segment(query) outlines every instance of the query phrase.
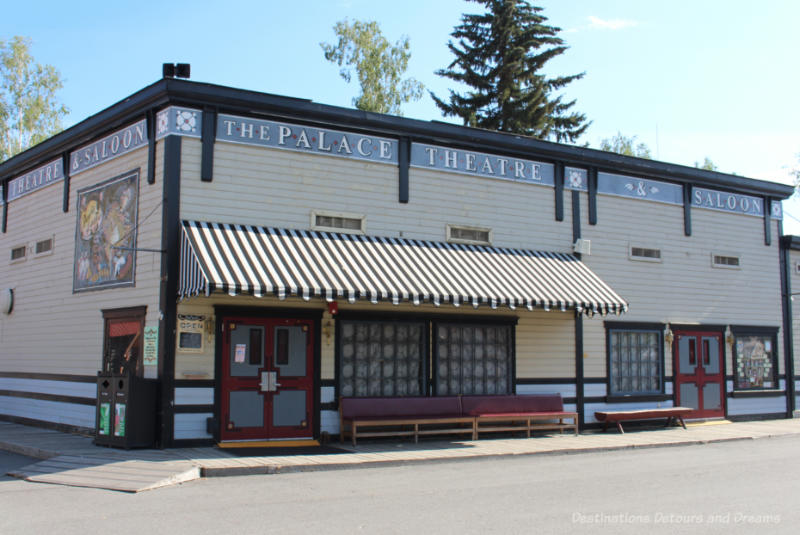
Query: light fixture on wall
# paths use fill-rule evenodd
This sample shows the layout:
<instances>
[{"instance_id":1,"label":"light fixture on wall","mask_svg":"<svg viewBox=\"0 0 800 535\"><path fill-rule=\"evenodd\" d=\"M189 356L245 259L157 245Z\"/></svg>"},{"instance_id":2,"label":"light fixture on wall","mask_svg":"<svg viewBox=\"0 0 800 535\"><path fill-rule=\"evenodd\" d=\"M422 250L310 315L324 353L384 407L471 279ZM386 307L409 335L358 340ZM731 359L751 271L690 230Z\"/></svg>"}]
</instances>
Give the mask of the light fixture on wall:
<instances>
[{"instance_id":1,"label":"light fixture on wall","mask_svg":"<svg viewBox=\"0 0 800 535\"><path fill-rule=\"evenodd\" d=\"M674 340L674 335L672 331L669 323L667 323L664 332L664 339L670 351L671 351L672 347L672 344Z\"/></svg>"},{"instance_id":2,"label":"light fixture on wall","mask_svg":"<svg viewBox=\"0 0 800 535\"><path fill-rule=\"evenodd\" d=\"M726 328L725 335L725 339L727 344L732 346L734 342L735 338L731 330L730 326L729 324Z\"/></svg>"},{"instance_id":3,"label":"light fixture on wall","mask_svg":"<svg viewBox=\"0 0 800 535\"><path fill-rule=\"evenodd\" d=\"M14 290L10 288L7 288L2 291L2 295L0 295L0 311L5 315L10 315L13 310L14 304Z\"/></svg>"}]
</instances>

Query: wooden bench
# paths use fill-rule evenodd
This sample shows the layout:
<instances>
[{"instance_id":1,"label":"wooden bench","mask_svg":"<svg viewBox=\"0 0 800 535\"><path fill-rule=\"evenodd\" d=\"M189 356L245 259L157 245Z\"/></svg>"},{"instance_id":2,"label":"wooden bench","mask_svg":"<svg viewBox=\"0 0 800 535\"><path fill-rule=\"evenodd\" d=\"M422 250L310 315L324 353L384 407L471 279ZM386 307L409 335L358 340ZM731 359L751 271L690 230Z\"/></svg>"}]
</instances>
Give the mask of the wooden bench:
<instances>
[{"instance_id":1,"label":"wooden bench","mask_svg":"<svg viewBox=\"0 0 800 535\"><path fill-rule=\"evenodd\" d=\"M564 411L560 394L537 394L530 395L472 396L414 397L381 398L363 397L341 398L339 403L340 423L340 440L344 441L349 434L354 447L359 437L412 436L417 443L420 435L449 434L470 434L473 440L478 439L480 432L519 431L524 430L529 438L533 429L570 430L578 434L577 413ZM572 423L564 422L571 419Z\"/></svg>"},{"instance_id":2,"label":"wooden bench","mask_svg":"<svg viewBox=\"0 0 800 535\"><path fill-rule=\"evenodd\" d=\"M342 443L349 432L354 447L358 437L413 436L416 443L420 435L433 434L467 434L474 435L474 418L462 415L460 398L456 396L441 397L411 397L393 398L363 397L341 398L339 403L340 421L340 439ZM362 431L367 428L379 428L372 431Z\"/></svg>"},{"instance_id":3,"label":"wooden bench","mask_svg":"<svg viewBox=\"0 0 800 535\"><path fill-rule=\"evenodd\" d=\"M661 408L618 411L601 411L595 412L595 418L599 421L604 422L603 430L606 431L609 423L615 423L621 434L625 432L622 427L622 421L628 421L666 418L666 428L675 420L679 422L684 429L687 429L682 417L695 409L684 407L667 407Z\"/></svg>"},{"instance_id":4,"label":"wooden bench","mask_svg":"<svg viewBox=\"0 0 800 535\"><path fill-rule=\"evenodd\" d=\"M475 417L475 433L472 439L478 439L481 432L502 432L524 430L529 438L533 429L548 430L558 430L561 434L566 429L578 434L578 413L564 411L561 394L532 394L530 395L470 396L461 396L463 414ZM564 421L571 419L571 423Z\"/></svg>"}]
</instances>

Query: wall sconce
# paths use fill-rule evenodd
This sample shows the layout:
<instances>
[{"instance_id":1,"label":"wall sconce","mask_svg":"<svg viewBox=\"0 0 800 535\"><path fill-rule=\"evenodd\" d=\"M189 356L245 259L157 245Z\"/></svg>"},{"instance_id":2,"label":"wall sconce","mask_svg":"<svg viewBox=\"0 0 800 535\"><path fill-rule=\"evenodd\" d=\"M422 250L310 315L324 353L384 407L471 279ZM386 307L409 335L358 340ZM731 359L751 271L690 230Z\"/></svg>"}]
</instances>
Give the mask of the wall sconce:
<instances>
[{"instance_id":1,"label":"wall sconce","mask_svg":"<svg viewBox=\"0 0 800 535\"><path fill-rule=\"evenodd\" d=\"M734 335L731 330L730 326L729 324L726 328L725 335L725 339L727 344L732 346L734 343L735 339Z\"/></svg>"},{"instance_id":2,"label":"wall sconce","mask_svg":"<svg viewBox=\"0 0 800 535\"><path fill-rule=\"evenodd\" d=\"M4 315L10 315L13 310L14 306L14 290L10 288L5 288L0 295L0 309Z\"/></svg>"},{"instance_id":3,"label":"wall sconce","mask_svg":"<svg viewBox=\"0 0 800 535\"><path fill-rule=\"evenodd\" d=\"M667 344L670 352L672 348L672 344L674 340L674 336L670 326L668 322L667 324L664 331L664 339Z\"/></svg>"}]
</instances>

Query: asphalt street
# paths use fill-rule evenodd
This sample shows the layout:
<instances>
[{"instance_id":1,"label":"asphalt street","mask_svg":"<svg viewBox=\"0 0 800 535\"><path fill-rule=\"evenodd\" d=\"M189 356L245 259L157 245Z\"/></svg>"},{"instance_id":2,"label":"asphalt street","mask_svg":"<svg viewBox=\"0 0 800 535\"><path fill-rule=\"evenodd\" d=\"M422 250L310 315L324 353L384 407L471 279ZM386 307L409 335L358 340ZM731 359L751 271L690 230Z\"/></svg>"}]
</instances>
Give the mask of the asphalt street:
<instances>
[{"instance_id":1,"label":"asphalt street","mask_svg":"<svg viewBox=\"0 0 800 535\"><path fill-rule=\"evenodd\" d=\"M563 455L538 455L425 463L391 467L207 479L139 494L31 483L7 478L0 479L0 533L110 534L299 533L621 533L796 533L800 512L794 503L800 494L800 459L797 455L800 437L789 436L699 445ZM0 468L4 471L27 461L21 457L0 453Z\"/></svg>"}]
</instances>

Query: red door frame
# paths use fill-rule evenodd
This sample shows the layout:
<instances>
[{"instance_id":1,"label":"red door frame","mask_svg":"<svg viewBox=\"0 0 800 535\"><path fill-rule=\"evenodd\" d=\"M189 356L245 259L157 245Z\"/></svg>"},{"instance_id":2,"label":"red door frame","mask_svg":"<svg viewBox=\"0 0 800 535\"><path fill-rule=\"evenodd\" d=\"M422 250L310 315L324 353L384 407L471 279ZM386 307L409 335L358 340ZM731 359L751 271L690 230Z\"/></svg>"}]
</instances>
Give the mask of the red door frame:
<instances>
[{"instance_id":1,"label":"red door frame","mask_svg":"<svg viewBox=\"0 0 800 535\"><path fill-rule=\"evenodd\" d=\"M312 438L315 431L316 413L315 397L316 352L315 320L307 319L242 316L225 316L221 321L222 337L220 366L220 441L285 439L283 438ZM230 376L231 340L231 324L257 326L264 327L264 346L263 365L254 376L234 377ZM279 368L274 367L274 339L275 327L282 326L301 326L305 328L306 336L306 375L302 377L281 377ZM228 394L231 390L238 391L255 391L264 397L264 427L237 428L229 426L229 399ZM290 427L286 426L276 427L272 425L272 398L284 388L288 390L302 389L306 391L306 405L307 417L303 426ZM260 385L262 371L275 371L280 388L274 392L261 392Z\"/></svg>"},{"instance_id":2,"label":"red door frame","mask_svg":"<svg viewBox=\"0 0 800 535\"><path fill-rule=\"evenodd\" d=\"M673 350L673 361L674 393L677 405L681 405L680 392L680 384L691 383L696 384L698 392L697 404L699 408L688 415L686 418L709 418L724 417L726 412L726 406L725 402L727 387L725 376L725 365L726 359L724 337L722 332L716 331L702 330L702 326L697 329L673 329L674 340L672 344ZM696 365L694 374L680 374L680 337L694 337L698 342L695 346L695 359ZM706 374L704 367L704 363L709 356L702 342L703 337L714 337L718 340L719 346L718 354L719 358L718 373L712 374ZM720 387L720 410L704 410L703 387L707 384L719 383Z\"/></svg>"}]
</instances>

